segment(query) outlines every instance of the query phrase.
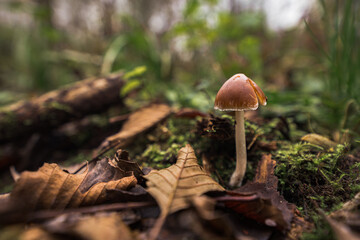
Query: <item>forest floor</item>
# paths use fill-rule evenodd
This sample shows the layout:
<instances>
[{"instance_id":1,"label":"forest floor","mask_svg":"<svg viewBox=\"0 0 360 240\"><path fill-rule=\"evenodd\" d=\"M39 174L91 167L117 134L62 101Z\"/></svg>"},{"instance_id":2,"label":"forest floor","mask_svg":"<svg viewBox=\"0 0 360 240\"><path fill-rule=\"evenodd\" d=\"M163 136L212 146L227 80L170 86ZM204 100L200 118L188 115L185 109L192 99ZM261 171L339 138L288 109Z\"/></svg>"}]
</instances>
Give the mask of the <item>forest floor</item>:
<instances>
[{"instance_id":1,"label":"forest floor","mask_svg":"<svg viewBox=\"0 0 360 240\"><path fill-rule=\"evenodd\" d=\"M1 150L1 188L3 193L0 197L0 239L216 239L359 239L360 201L360 149L353 149L350 144L336 143L325 137L304 131L305 127L294 118L281 116L264 118L257 111L245 112L246 141L248 158L246 175L241 187L231 188L228 183L236 163L235 154L234 119L231 113L218 112L206 113L190 108L177 109L163 103L150 103L134 109L125 107L122 102L114 104L105 113L89 114L85 110L77 120L65 117L60 112L70 112L66 105L49 104L47 99L47 104L64 123L49 124L47 132L31 132L31 128L25 128L27 135L19 140L22 130L17 132L14 140L4 141ZM68 92L58 95L63 99ZM44 122L53 120L43 118Z\"/></svg>"}]
</instances>

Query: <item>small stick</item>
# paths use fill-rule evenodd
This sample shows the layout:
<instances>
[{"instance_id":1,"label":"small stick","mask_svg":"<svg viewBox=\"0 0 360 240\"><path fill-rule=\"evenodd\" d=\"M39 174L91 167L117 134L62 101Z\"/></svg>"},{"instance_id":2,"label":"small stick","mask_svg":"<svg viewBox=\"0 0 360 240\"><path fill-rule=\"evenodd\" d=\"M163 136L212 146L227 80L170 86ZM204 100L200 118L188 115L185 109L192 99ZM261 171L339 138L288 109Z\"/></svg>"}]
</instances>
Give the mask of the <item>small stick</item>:
<instances>
[{"instance_id":1,"label":"small stick","mask_svg":"<svg viewBox=\"0 0 360 240\"><path fill-rule=\"evenodd\" d=\"M56 217L63 214L78 213L86 214L99 212L104 211L113 211L125 209L132 209L153 206L157 203L149 201L147 202L141 202L121 203L117 203L100 205L88 207L75 208L71 209L59 210L41 210L36 212L18 213L20 212L7 213L6 216L0 216L0 223L5 225L6 224L10 224L24 222L28 222L39 221L48 219Z\"/></svg>"}]
</instances>

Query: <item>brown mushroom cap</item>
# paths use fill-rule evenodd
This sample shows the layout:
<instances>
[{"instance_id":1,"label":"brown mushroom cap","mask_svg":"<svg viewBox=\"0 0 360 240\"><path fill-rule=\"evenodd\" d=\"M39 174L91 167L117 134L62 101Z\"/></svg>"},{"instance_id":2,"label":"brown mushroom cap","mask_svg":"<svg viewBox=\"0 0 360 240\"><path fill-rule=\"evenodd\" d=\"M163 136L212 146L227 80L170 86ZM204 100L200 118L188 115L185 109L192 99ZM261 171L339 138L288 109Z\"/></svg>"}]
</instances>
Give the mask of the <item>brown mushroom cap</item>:
<instances>
[{"instance_id":1,"label":"brown mushroom cap","mask_svg":"<svg viewBox=\"0 0 360 240\"><path fill-rule=\"evenodd\" d=\"M261 105L266 105L267 98L263 92L258 85L244 74L236 74L226 81L217 93L215 101L214 108L219 110L226 111L235 111L254 110L258 109L259 101Z\"/></svg>"}]
</instances>

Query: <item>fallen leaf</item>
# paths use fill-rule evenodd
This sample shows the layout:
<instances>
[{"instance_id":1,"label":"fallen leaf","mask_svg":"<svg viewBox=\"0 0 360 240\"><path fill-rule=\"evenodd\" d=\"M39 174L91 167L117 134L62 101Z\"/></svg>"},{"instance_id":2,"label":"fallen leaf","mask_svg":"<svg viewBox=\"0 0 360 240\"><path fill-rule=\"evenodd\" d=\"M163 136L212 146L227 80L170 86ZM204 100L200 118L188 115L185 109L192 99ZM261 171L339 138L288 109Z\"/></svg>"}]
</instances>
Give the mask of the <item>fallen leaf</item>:
<instances>
[{"instance_id":1,"label":"fallen leaf","mask_svg":"<svg viewBox=\"0 0 360 240\"><path fill-rule=\"evenodd\" d=\"M235 240L233 228L230 227L226 218L227 217L223 215L218 218L211 220L204 220L194 208L190 208L183 211L177 212L169 216L166 220L164 227L159 235L158 239L166 239L177 240L188 239L221 240Z\"/></svg>"},{"instance_id":2,"label":"fallen leaf","mask_svg":"<svg viewBox=\"0 0 360 240\"><path fill-rule=\"evenodd\" d=\"M332 141L326 137L322 136L318 134L311 133L306 135L301 138L302 141L305 141L310 143L316 145L329 149L330 148L335 148L337 145L338 144Z\"/></svg>"},{"instance_id":3,"label":"fallen leaf","mask_svg":"<svg viewBox=\"0 0 360 240\"><path fill-rule=\"evenodd\" d=\"M122 179L122 178L131 176L134 174L130 171L126 171L120 168L116 164L116 160L107 158L104 158L96 162L95 162L89 166L89 170L84 173L83 174L86 174L80 185L79 184L78 189L81 193L85 193L97 183L102 183ZM68 176L65 177L68 178ZM76 175L71 175L74 176Z\"/></svg>"},{"instance_id":4,"label":"fallen leaf","mask_svg":"<svg viewBox=\"0 0 360 240\"><path fill-rule=\"evenodd\" d=\"M224 202L225 206L249 218L256 220L256 221L271 227L275 227L282 231L290 229L293 216L292 210L288 203L277 191L277 178L273 175L274 173L275 161L271 159L271 154L264 155L258 166L254 182L248 183L234 191L227 191L228 196L226 197L218 198L218 201Z\"/></svg>"},{"instance_id":5,"label":"fallen leaf","mask_svg":"<svg viewBox=\"0 0 360 240\"><path fill-rule=\"evenodd\" d=\"M168 105L164 104L152 104L152 105L142 108L135 112L130 115L120 131L117 134L107 137L99 147L97 152L101 152L105 150L114 146L121 147L125 146L129 141L137 135L143 132L148 130L156 124L160 122L171 114L171 109Z\"/></svg>"},{"instance_id":6,"label":"fallen leaf","mask_svg":"<svg viewBox=\"0 0 360 240\"><path fill-rule=\"evenodd\" d=\"M64 171L57 165L45 163L38 171L34 172L24 171L20 176L14 187L13 191L11 192L9 201L13 209L28 211L42 209L60 209L99 204L106 201L106 189L119 189L124 190L132 187L136 185L137 181L135 177L117 167L109 164L110 160L105 158L96 163L95 167L80 174L71 174Z\"/></svg>"},{"instance_id":7,"label":"fallen leaf","mask_svg":"<svg viewBox=\"0 0 360 240\"><path fill-rule=\"evenodd\" d=\"M157 201L161 209L161 214L155 225L150 233L150 239L156 239L168 214L175 212L182 209L187 208L190 204L190 199L193 197L198 196L206 192L213 191L224 191L224 189L208 175L206 173L197 163L197 159L191 146L188 143L184 148L180 149L176 163L168 168L160 170L152 170L148 175L144 176L148 181L147 184L148 188L147 190Z\"/></svg>"},{"instance_id":8,"label":"fallen leaf","mask_svg":"<svg viewBox=\"0 0 360 240\"><path fill-rule=\"evenodd\" d=\"M108 214L104 213L99 213L92 216L85 216L79 215L71 216L62 216L46 223L41 226L37 225L31 226L22 233L19 239L29 240L46 239L72 239L95 240L119 240L117 239L126 240L133 240L139 239L137 234L132 233L128 226L123 222L120 214L116 213L112 213Z\"/></svg>"},{"instance_id":9,"label":"fallen leaf","mask_svg":"<svg viewBox=\"0 0 360 240\"><path fill-rule=\"evenodd\" d=\"M201 218L207 220L211 220L216 218L215 209L216 201L213 199L207 196L203 195L199 196L197 196L192 198L191 200L191 204L194 206Z\"/></svg>"},{"instance_id":10,"label":"fallen leaf","mask_svg":"<svg viewBox=\"0 0 360 240\"><path fill-rule=\"evenodd\" d=\"M228 195L235 197L233 199L229 198L224 201L226 206L227 207L249 218L256 220L256 221L271 227L275 227L281 230L290 230L291 222L293 215L287 205L287 202L278 192L270 190L264 190L265 184L252 184L250 185L246 185L235 191L227 191ZM257 198L253 200L249 201L244 201L237 197L247 196L256 193Z\"/></svg>"},{"instance_id":11,"label":"fallen leaf","mask_svg":"<svg viewBox=\"0 0 360 240\"><path fill-rule=\"evenodd\" d=\"M104 240L102 239L111 240L119 240L117 239L126 240L135 240L139 238L136 235L132 233L128 226L124 224L120 215L114 213L107 216L94 216L88 217L78 222L75 226L71 228L70 233L82 239L95 240Z\"/></svg>"},{"instance_id":12,"label":"fallen leaf","mask_svg":"<svg viewBox=\"0 0 360 240\"><path fill-rule=\"evenodd\" d=\"M188 118L193 119L197 117L206 117L209 115L207 114L202 112L196 109L188 108L182 108L175 113L175 117L178 118Z\"/></svg>"},{"instance_id":13,"label":"fallen leaf","mask_svg":"<svg viewBox=\"0 0 360 240\"><path fill-rule=\"evenodd\" d=\"M115 157L112 161L113 164L122 170L128 173L130 173L134 175L137 178L138 182L142 182L142 180L141 176L145 175L144 174L137 163L133 161L131 161L129 155L127 151L120 149L116 151Z\"/></svg>"},{"instance_id":14,"label":"fallen leaf","mask_svg":"<svg viewBox=\"0 0 360 240\"><path fill-rule=\"evenodd\" d=\"M228 224L232 229L233 229L235 237L235 239L243 240L262 240L279 239L283 239L281 238L276 238L274 233L274 229L270 227L263 225L259 225L256 221L246 218L242 218L233 214L229 214L228 219L229 217Z\"/></svg>"},{"instance_id":15,"label":"fallen leaf","mask_svg":"<svg viewBox=\"0 0 360 240\"><path fill-rule=\"evenodd\" d=\"M51 236L51 234L45 231L45 230L38 226L34 227L32 227L30 228L20 235L19 239L24 240L39 240L37 239L46 240L56 240L57 238L53 236Z\"/></svg>"}]
</instances>

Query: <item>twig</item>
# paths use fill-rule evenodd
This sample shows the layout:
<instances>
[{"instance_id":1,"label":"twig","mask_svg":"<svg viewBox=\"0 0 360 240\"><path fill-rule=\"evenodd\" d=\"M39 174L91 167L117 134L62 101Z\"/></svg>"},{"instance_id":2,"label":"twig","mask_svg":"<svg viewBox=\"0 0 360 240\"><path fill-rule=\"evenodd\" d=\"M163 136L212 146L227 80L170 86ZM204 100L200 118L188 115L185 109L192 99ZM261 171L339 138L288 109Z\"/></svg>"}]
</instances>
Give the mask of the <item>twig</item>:
<instances>
[{"instance_id":1,"label":"twig","mask_svg":"<svg viewBox=\"0 0 360 240\"><path fill-rule=\"evenodd\" d=\"M118 203L99 205L88 207L77 208L61 210L41 210L36 212L22 213L17 212L13 213L6 214L6 216L0 216L0 224L10 224L22 222L29 222L45 220L47 219L56 217L63 214L80 213L84 214L87 213L94 213L104 211L113 211L125 209L132 209L153 206L157 203L150 201L146 202L140 202L122 203Z\"/></svg>"},{"instance_id":2,"label":"twig","mask_svg":"<svg viewBox=\"0 0 360 240\"><path fill-rule=\"evenodd\" d=\"M97 155L90 160L90 161L85 163L72 174L76 174L80 171L86 166L95 161L96 161L103 155L110 150L115 148L121 144L120 142L114 142L114 143L108 146L104 149Z\"/></svg>"},{"instance_id":3,"label":"twig","mask_svg":"<svg viewBox=\"0 0 360 240\"><path fill-rule=\"evenodd\" d=\"M261 134L256 134L253 138L250 144L248 145L247 150L251 150L250 149L253 145L257 139Z\"/></svg>"},{"instance_id":4,"label":"twig","mask_svg":"<svg viewBox=\"0 0 360 240\"><path fill-rule=\"evenodd\" d=\"M222 202L235 201L244 201L242 202L248 201L252 201L260 198L259 197L259 196L255 194L251 195L245 196L228 196L216 197L212 198L218 202Z\"/></svg>"}]
</instances>

